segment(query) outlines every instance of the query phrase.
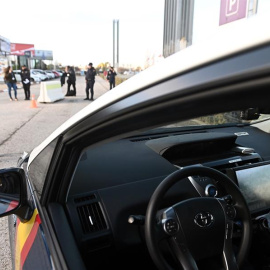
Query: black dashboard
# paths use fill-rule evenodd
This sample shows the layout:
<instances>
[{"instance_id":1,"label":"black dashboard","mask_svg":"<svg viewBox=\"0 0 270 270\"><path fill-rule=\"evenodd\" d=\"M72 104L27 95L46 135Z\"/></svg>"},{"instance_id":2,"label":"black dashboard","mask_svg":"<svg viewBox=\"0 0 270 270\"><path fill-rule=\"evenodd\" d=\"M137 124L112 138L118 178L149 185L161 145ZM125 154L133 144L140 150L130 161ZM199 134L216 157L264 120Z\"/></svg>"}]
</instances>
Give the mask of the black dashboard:
<instances>
[{"instance_id":1,"label":"black dashboard","mask_svg":"<svg viewBox=\"0 0 270 270\"><path fill-rule=\"evenodd\" d=\"M79 162L71 184L67 204L67 210L75 237L80 248L86 258L91 254L99 255L109 250L107 255L112 254L111 250L127 250L132 247L140 246L143 241L143 233L139 231L137 226L132 225L128 221L131 216L140 217L145 215L146 209L152 194L162 180L181 167L198 164L216 169L228 175L240 188L247 201L254 219L263 214L268 212L270 207L269 194L270 178L270 171L263 168L269 168L270 150L262 145L270 145L270 135L256 128L249 126L229 127L214 129L185 131L163 132L149 135L145 134L120 140L91 148L85 151ZM166 195L162 207L166 208L179 201L198 196L223 196L227 194L211 179L206 177L192 176L175 185ZM250 171L254 171L255 176L251 175ZM88 220L90 216L96 221ZM247 171L249 178L244 175ZM258 187L255 192L254 187Z\"/></svg>"}]
</instances>

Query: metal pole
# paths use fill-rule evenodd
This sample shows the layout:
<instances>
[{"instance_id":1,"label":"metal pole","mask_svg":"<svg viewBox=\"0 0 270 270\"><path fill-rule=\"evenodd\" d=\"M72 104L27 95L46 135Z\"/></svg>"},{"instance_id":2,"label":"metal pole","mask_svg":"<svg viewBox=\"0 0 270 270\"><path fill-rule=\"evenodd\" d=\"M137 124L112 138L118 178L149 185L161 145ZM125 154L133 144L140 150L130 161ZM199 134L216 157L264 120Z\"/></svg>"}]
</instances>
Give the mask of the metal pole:
<instances>
[{"instance_id":1,"label":"metal pole","mask_svg":"<svg viewBox=\"0 0 270 270\"><path fill-rule=\"evenodd\" d=\"M119 66L119 20L117 20L117 69Z\"/></svg>"},{"instance_id":2,"label":"metal pole","mask_svg":"<svg viewBox=\"0 0 270 270\"><path fill-rule=\"evenodd\" d=\"M115 66L115 20L113 20L113 66Z\"/></svg>"}]
</instances>

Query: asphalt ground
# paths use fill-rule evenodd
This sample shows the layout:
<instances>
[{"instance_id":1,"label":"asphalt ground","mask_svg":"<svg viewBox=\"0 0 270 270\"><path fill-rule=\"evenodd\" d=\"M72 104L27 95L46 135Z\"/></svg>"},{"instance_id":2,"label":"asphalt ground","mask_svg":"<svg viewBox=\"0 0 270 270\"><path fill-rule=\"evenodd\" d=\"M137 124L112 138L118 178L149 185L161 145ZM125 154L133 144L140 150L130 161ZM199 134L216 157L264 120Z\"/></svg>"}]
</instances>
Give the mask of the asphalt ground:
<instances>
[{"instance_id":1,"label":"asphalt ground","mask_svg":"<svg viewBox=\"0 0 270 270\"><path fill-rule=\"evenodd\" d=\"M22 88L18 88L18 101L10 101L5 85L1 85L0 92L0 169L16 166L19 156L25 151L30 153L34 147L38 145L58 127L73 115L89 104L95 101L83 100L86 96L85 89L85 81L84 76L77 76L76 84L77 92L76 96L66 97L62 100L51 103L40 103L36 101L40 94L40 84L32 84L30 89L31 93L31 98L34 94L34 100L25 100L24 92ZM8 218L4 217L0 219L0 269L7 270L11 270L12 266L8 224ZM109 90L109 83L97 75L94 87L94 99L98 98ZM67 88L67 83L62 88L63 93L66 94ZM32 104L37 104L36 108L31 107ZM61 79L53 79L57 81ZM12 89L13 98L14 93Z\"/></svg>"}]
</instances>

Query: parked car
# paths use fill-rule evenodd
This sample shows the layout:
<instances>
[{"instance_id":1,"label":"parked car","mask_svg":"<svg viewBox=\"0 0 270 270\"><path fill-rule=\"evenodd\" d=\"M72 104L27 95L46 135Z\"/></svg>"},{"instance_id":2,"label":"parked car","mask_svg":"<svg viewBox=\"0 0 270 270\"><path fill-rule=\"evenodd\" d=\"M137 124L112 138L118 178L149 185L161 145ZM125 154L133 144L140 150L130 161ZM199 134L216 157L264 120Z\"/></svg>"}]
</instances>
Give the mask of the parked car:
<instances>
[{"instance_id":1,"label":"parked car","mask_svg":"<svg viewBox=\"0 0 270 270\"><path fill-rule=\"evenodd\" d=\"M49 77L43 70L39 69L31 69L31 72L34 72L36 74L40 77L42 81L45 81L49 79Z\"/></svg>"},{"instance_id":2,"label":"parked car","mask_svg":"<svg viewBox=\"0 0 270 270\"><path fill-rule=\"evenodd\" d=\"M35 71L30 70L30 73L31 83L40 83L42 80L38 73L34 72ZM21 70L14 70L12 71L16 74L15 75L17 82L21 82Z\"/></svg>"},{"instance_id":3,"label":"parked car","mask_svg":"<svg viewBox=\"0 0 270 270\"><path fill-rule=\"evenodd\" d=\"M53 74L54 72L55 78L58 78L62 75L60 73L54 70L52 70Z\"/></svg>"},{"instance_id":4,"label":"parked car","mask_svg":"<svg viewBox=\"0 0 270 270\"><path fill-rule=\"evenodd\" d=\"M65 71L60 70L56 70L56 73L57 71L60 75L61 77L64 72Z\"/></svg>"},{"instance_id":5,"label":"parked car","mask_svg":"<svg viewBox=\"0 0 270 270\"><path fill-rule=\"evenodd\" d=\"M47 76L44 75L44 74L34 70L31 70L31 74L33 74L38 77L39 77L41 81L43 81L47 80Z\"/></svg>"},{"instance_id":6,"label":"parked car","mask_svg":"<svg viewBox=\"0 0 270 270\"><path fill-rule=\"evenodd\" d=\"M259 31L270 24L270 18L258 18L223 28L206 43L186 48L127 80L104 94L68 120L30 153L24 153L18 161L17 167L0 170L0 202L1 216L15 215L16 247L16 269L179 269L253 269L260 270L269 268L270 222L270 101L270 31ZM244 39L239 33L249 33Z\"/></svg>"},{"instance_id":7,"label":"parked car","mask_svg":"<svg viewBox=\"0 0 270 270\"><path fill-rule=\"evenodd\" d=\"M49 79L54 79L55 77L55 75L52 71L48 70L43 71L49 76Z\"/></svg>"}]
</instances>

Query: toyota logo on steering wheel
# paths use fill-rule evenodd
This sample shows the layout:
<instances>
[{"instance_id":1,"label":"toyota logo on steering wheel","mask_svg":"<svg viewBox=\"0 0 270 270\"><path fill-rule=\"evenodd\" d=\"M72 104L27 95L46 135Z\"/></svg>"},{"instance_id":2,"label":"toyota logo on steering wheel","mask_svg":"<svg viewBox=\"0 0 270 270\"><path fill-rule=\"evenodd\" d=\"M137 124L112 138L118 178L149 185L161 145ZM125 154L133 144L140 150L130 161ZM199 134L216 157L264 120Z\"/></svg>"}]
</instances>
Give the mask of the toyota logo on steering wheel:
<instances>
[{"instance_id":1,"label":"toyota logo on steering wheel","mask_svg":"<svg viewBox=\"0 0 270 270\"><path fill-rule=\"evenodd\" d=\"M196 224L201 227L205 227L209 226L213 223L214 219L213 215L208 212L201 212L197 214L194 219L195 224Z\"/></svg>"}]
</instances>

